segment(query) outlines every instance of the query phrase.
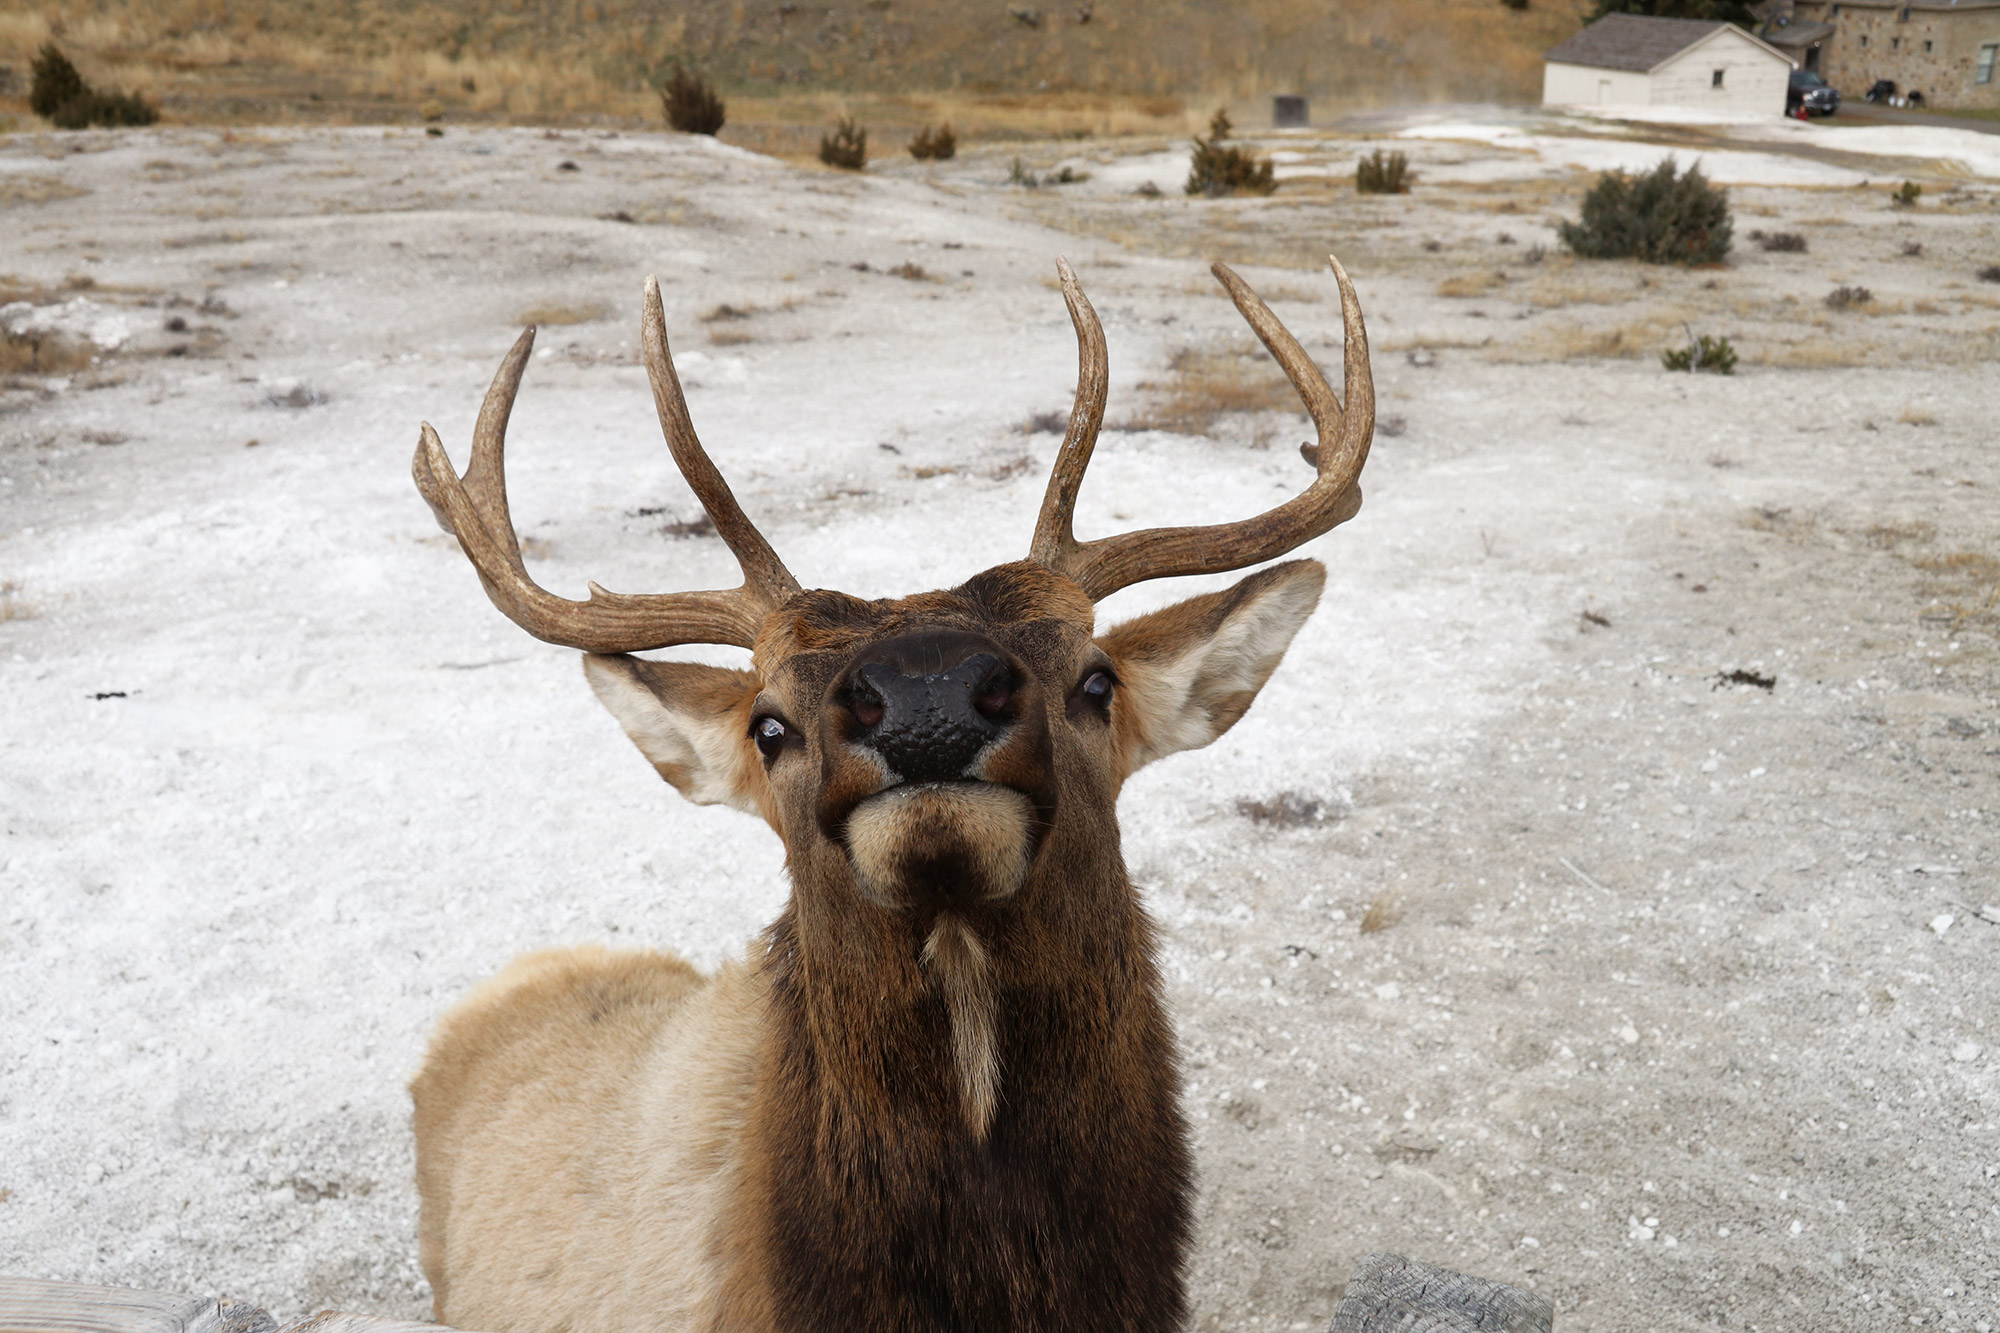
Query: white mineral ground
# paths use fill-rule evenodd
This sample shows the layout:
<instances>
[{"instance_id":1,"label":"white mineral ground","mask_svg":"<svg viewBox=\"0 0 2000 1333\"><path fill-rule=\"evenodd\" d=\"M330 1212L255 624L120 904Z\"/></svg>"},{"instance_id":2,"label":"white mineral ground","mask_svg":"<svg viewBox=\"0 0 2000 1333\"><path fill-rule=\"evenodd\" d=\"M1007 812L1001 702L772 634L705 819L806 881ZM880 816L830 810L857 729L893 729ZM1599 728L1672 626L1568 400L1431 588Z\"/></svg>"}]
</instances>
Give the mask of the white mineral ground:
<instances>
[{"instance_id":1,"label":"white mineral ground","mask_svg":"<svg viewBox=\"0 0 2000 1333\"><path fill-rule=\"evenodd\" d=\"M1359 519L1305 548L1332 569L1326 600L1245 722L1218 744L1145 772L1122 800L1126 856L1159 917L1203 1179L1192 1284L1198 1329L1322 1327L1359 1257L1379 1247L1540 1289L1581 1330L2000 1325L2000 887L1996 887L2000 353L2000 193L1989 148L1918 130L1612 124L1456 111L1419 137L1316 131L1275 136L1287 186L1268 200L1187 200L1184 145L1133 141L980 147L934 169L900 159L849 176L670 135L478 130L150 131L0 138L10 329L62 328L100 340L97 364L0 394L0 1273L239 1295L289 1317L326 1307L423 1317L406 1087L438 1013L518 950L584 940L674 948L707 966L741 949L786 894L778 842L747 816L689 806L660 783L587 692L573 653L535 643L494 612L407 476L420 419L463 459L479 395L524 317L547 321L511 430L514 511L540 579L560 591L720 586L736 578L719 542L661 531L697 513L659 438L635 345L642 277L658 273L698 429L753 516L804 581L880 596L944 585L1023 553L1058 436L1026 424L1067 407L1076 357L1052 271L1066 252L1105 317L1115 386L1080 531L1246 516L1304 483L1296 411L1225 411L1200 434L1200 373L1269 379L1201 260L1235 261L1326 364L1338 366L1337 297L1318 256L1339 251L1369 311L1383 418ZM1599 165L1647 165L1669 148L1731 182L1739 245L1726 267L1685 271L1563 258L1551 230ZM1407 149L1420 176L1411 196L1358 199L1336 177L1376 145ZM1658 356L1684 329L1732 337L1744 360L1733 377L1666 373ZM1006 183L1014 160L1091 179L1032 191ZM1193 591L1193 581L1121 594L1106 621ZM1806 253L1765 253L1750 230L1800 232ZM1867 286L1874 301L1826 309L1835 285ZM1904 175L1927 186L1914 209L1885 197Z\"/></svg>"}]
</instances>

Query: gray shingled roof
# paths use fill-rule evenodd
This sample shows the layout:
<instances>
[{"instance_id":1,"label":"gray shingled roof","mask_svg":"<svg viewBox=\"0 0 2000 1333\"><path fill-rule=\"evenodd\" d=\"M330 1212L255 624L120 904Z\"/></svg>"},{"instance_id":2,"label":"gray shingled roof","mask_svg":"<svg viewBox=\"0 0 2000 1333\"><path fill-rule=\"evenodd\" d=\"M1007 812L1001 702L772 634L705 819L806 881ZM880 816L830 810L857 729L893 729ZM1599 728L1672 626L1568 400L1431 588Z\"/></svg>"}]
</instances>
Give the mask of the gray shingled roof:
<instances>
[{"instance_id":1,"label":"gray shingled roof","mask_svg":"<svg viewBox=\"0 0 2000 1333\"><path fill-rule=\"evenodd\" d=\"M1545 60L1602 68L1646 72L1728 24L1718 21L1659 18L1625 14L1611 14L1594 22L1563 43L1545 53Z\"/></svg>"}]
</instances>

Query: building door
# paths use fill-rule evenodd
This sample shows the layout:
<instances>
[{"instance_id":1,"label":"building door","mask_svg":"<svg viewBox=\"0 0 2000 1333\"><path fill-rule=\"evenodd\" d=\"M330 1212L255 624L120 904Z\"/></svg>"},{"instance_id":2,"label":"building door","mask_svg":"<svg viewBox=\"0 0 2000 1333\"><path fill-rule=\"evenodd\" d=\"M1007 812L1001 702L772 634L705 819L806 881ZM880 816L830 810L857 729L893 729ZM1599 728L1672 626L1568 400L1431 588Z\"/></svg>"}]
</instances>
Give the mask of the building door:
<instances>
[{"instance_id":1,"label":"building door","mask_svg":"<svg viewBox=\"0 0 2000 1333\"><path fill-rule=\"evenodd\" d=\"M1807 49L1804 62L1804 68L1809 71L1818 72L1820 65L1821 48L1819 44L1815 43Z\"/></svg>"}]
</instances>

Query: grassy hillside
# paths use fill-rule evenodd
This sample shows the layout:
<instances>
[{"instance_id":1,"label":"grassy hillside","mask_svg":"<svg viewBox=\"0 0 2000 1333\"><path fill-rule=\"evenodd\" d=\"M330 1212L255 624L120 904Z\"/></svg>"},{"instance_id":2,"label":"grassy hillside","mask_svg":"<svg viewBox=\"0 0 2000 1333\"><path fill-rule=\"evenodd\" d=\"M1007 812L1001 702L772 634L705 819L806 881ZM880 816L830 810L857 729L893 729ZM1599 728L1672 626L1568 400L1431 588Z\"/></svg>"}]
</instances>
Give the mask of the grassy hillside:
<instances>
[{"instance_id":1,"label":"grassy hillside","mask_svg":"<svg viewBox=\"0 0 2000 1333\"><path fill-rule=\"evenodd\" d=\"M1003 129L1010 101L1030 96L1039 112L1067 107L1083 129L1116 131L1126 121L1177 119L1186 104L1302 91L1321 105L1436 100L1528 100L1539 93L1540 53L1578 27L1581 0L1534 0L1525 12L1488 0L1356 0L1346 3L1253 0L1227 5L1187 0L834 0L833 4L786 0L483 0L98 0L47 6L0 2L0 65L12 67L11 95L24 96L27 64L39 43L55 36L94 82L141 90L178 120L408 120L425 104L448 119L560 121L657 116L652 89L676 59L709 73L751 118L802 97L939 94L973 109L990 105Z\"/></svg>"}]
</instances>

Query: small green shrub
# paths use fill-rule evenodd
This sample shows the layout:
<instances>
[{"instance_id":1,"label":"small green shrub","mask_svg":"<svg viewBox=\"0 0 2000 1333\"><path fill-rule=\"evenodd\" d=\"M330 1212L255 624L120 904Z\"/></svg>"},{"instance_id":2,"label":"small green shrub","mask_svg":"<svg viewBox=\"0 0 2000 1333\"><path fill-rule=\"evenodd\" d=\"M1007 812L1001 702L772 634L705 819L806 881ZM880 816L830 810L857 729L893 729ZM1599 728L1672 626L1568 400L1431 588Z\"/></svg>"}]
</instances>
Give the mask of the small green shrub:
<instances>
[{"instance_id":1,"label":"small green shrub","mask_svg":"<svg viewBox=\"0 0 2000 1333\"><path fill-rule=\"evenodd\" d=\"M680 132L714 136L726 123L725 103L704 78L677 63L660 93L664 115L671 129Z\"/></svg>"},{"instance_id":2,"label":"small green shrub","mask_svg":"<svg viewBox=\"0 0 2000 1333\"><path fill-rule=\"evenodd\" d=\"M1242 148L1223 145L1233 127L1226 111L1219 109L1212 117L1208 139L1194 139L1190 173L1184 189L1188 195L1218 197L1244 193L1270 195L1276 188L1272 163Z\"/></svg>"},{"instance_id":3,"label":"small green shrub","mask_svg":"<svg viewBox=\"0 0 2000 1333\"><path fill-rule=\"evenodd\" d=\"M1712 373L1726 375L1732 374L1737 363L1737 353L1731 341L1725 337L1712 338L1702 334L1699 338L1692 338L1686 347L1668 350L1662 354L1662 364L1667 371Z\"/></svg>"},{"instance_id":4,"label":"small green shrub","mask_svg":"<svg viewBox=\"0 0 2000 1333\"><path fill-rule=\"evenodd\" d=\"M1977 273L1978 279L1985 282L2000 283L2000 264L1983 266Z\"/></svg>"},{"instance_id":5,"label":"small green shrub","mask_svg":"<svg viewBox=\"0 0 2000 1333\"><path fill-rule=\"evenodd\" d=\"M31 65L30 109L37 116L53 118L58 108L88 92L87 85L73 64L51 41L41 47Z\"/></svg>"},{"instance_id":6,"label":"small green shrub","mask_svg":"<svg viewBox=\"0 0 2000 1333\"><path fill-rule=\"evenodd\" d=\"M1762 250L1767 252L1798 253L1806 252L1808 248L1806 239L1802 234L1781 232L1767 233L1760 231L1753 231L1748 234L1748 239L1757 242Z\"/></svg>"},{"instance_id":7,"label":"small green shrub","mask_svg":"<svg viewBox=\"0 0 2000 1333\"><path fill-rule=\"evenodd\" d=\"M1385 153L1378 147L1369 156L1358 159L1356 175L1356 189L1359 194L1397 194L1408 193L1415 178L1414 173L1410 172L1407 156L1401 151Z\"/></svg>"},{"instance_id":8,"label":"small green shrub","mask_svg":"<svg viewBox=\"0 0 2000 1333\"><path fill-rule=\"evenodd\" d=\"M50 42L41 48L32 64L30 108L62 129L82 129L94 125L110 127L146 126L158 122L158 111L135 94L104 92L91 88L64 54Z\"/></svg>"},{"instance_id":9,"label":"small green shrub","mask_svg":"<svg viewBox=\"0 0 2000 1333\"><path fill-rule=\"evenodd\" d=\"M1681 174L1671 156L1650 172L1631 177L1619 171L1605 172L1583 198L1580 222L1559 225L1560 241L1577 255L1588 258L1635 258L1654 263L1697 264L1719 262L1729 253L1732 224L1725 190L1709 183L1696 165Z\"/></svg>"},{"instance_id":10,"label":"small green shrub","mask_svg":"<svg viewBox=\"0 0 2000 1333\"><path fill-rule=\"evenodd\" d=\"M1908 207L1916 205L1923 193L1922 187L1914 181L1906 180L1889 196L1893 206Z\"/></svg>"},{"instance_id":11,"label":"small green shrub","mask_svg":"<svg viewBox=\"0 0 2000 1333\"><path fill-rule=\"evenodd\" d=\"M1824 299L1824 304L1831 310L1845 310L1871 304L1875 299L1873 293L1867 287L1842 285L1832 290Z\"/></svg>"},{"instance_id":12,"label":"small green shrub","mask_svg":"<svg viewBox=\"0 0 2000 1333\"><path fill-rule=\"evenodd\" d=\"M909 145L910 155L919 160L950 160L955 156L956 140L952 127L947 123L934 131L927 126L920 129Z\"/></svg>"},{"instance_id":13,"label":"small green shrub","mask_svg":"<svg viewBox=\"0 0 2000 1333\"><path fill-rule=\"evenodd\" d=\"M860 170L865 168L867 131L849 118L843 117L832 134L823 136L819 148L819 159L826 165L848 170Z\"/></svg>"}]
</instances>

